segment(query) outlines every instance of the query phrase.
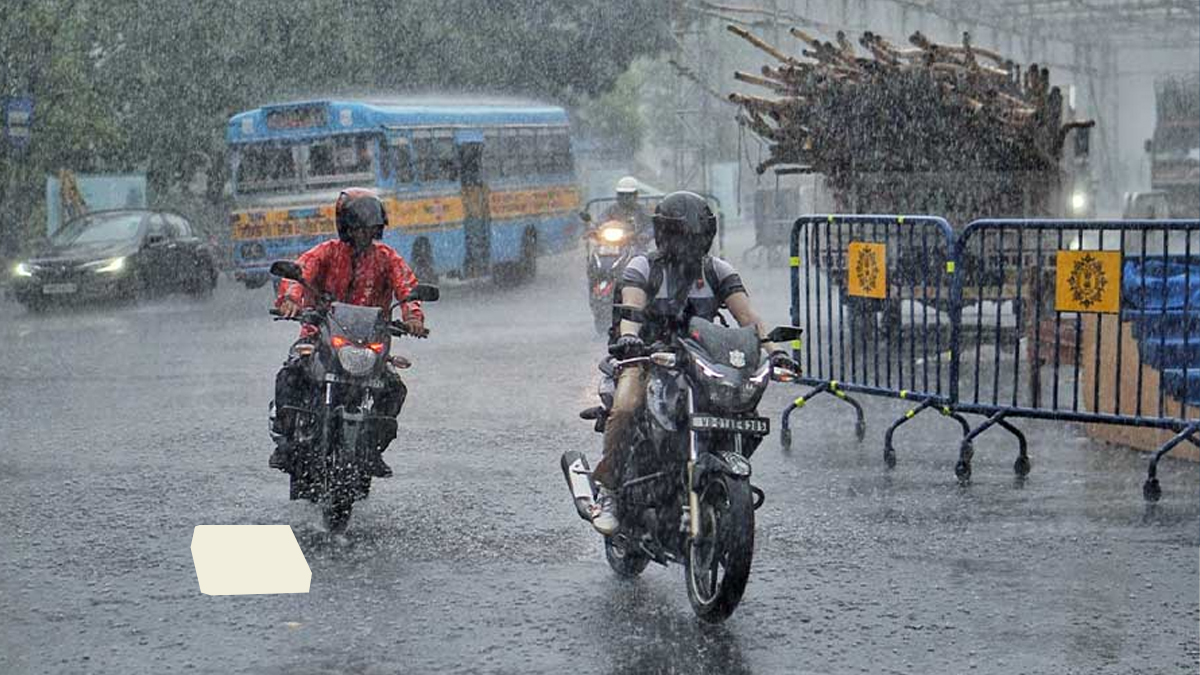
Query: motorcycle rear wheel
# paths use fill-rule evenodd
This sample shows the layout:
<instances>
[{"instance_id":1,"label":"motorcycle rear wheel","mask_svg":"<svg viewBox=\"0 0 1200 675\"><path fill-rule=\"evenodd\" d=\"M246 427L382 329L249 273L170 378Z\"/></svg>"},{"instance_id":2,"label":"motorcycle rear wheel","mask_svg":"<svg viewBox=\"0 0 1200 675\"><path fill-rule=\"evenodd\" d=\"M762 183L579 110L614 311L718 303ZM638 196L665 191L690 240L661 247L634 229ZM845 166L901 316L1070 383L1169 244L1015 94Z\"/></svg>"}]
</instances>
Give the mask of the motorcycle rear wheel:
<instances>
[{"instance_id":1,"label":"motorcycle rear wheel","mask_svg":"<svg viewBox=\"0 0 1200 675\"><path fill-rule=\"evenodd\" d=\"M710 623L720 623L732 614L741 600L750 574L753 552L755 522L752 493L748 480L729 476L723 476L707 484L699 498L700 536L688 542L685 560L687 591L694 613L701 619Z\"/></svg>"}]
</instances>

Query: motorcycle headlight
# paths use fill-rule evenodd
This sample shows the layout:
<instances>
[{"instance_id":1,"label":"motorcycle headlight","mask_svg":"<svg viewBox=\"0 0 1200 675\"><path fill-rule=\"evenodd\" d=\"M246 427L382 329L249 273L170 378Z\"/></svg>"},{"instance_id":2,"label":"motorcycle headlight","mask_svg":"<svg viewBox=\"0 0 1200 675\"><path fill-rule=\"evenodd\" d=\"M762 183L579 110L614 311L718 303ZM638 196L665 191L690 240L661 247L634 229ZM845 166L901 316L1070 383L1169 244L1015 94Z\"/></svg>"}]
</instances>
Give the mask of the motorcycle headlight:
<instances>
[{"instance_id":1,"label":"motorcycle headlight","mask_svg":"<svg viewBox=\"0 0 1200 675\"><path fill-rule=\"evenodd\" d=\"M14 276L23 277L29 277L33 276L33 267L28 263L19 263L14 267L13 272Z\"/></svg>"},{"instance_id":2,"label":"motorcycle headlight","mask_svg":"<svg viewBox=\"0 0 1200 675\"><path fill-rule=\"evenodd\" d=\"M618 243L624 240L626 233L622 228L610 227L601 230L600 235L603 240L610 243Z\"/></svg>"},{"instance_id":3,"label":"motorcycle headlight","mask_svg":"<svg viewBox=\"0 0 1200 675\"><path fill-rule=\"evenodd\" d=\"M356 377L360 377L370 374L376 363L378 356L374 351L368 348L351 345L346 345L337 350L338 361L347 374Z\"/></svg>"}]
</instances>

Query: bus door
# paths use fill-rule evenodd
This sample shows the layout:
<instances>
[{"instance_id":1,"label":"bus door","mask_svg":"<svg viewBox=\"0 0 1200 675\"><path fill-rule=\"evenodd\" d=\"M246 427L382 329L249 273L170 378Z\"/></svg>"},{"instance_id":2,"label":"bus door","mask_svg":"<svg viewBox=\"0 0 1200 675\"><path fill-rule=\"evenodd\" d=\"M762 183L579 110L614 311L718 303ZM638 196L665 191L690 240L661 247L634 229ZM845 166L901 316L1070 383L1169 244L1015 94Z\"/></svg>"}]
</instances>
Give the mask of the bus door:
<instances>
[{"instance_id":1,"label":"bus door","mask_svg":"<svg viewBox=\"0 0 1200 675\"><path fill-rule=\"evenodd\" d=\"M464 279L488 274L490 268L491 236L489 205L489 191L483 171L484 136L477 130L459 130L454 138L457 148L462 199L464 210L464 246L465 252L463 270Z\"/></svg>"}]
</instances>

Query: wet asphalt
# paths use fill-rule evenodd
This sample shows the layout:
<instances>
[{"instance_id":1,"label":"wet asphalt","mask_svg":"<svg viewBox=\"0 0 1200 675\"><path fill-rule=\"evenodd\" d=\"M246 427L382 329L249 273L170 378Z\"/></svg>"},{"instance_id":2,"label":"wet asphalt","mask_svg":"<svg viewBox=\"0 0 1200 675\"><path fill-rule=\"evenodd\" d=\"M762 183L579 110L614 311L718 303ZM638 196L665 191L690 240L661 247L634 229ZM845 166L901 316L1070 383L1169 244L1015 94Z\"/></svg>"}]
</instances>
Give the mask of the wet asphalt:
<instances>
[{"instance_id":1,"label":"wet asphalt","mask_svg":"<svg viewBox=\"0 0 1200 675\"><path fill-rule=\"evenodd\" d=\"M296 330L265 315L271 289L247 290L225 279L212 299L163 298L135 306L91 306L37 316L0 301L0 673L219 673L308 674L329 673L1195 673L1200 663L1200 475L1195 464L1169 459L1159 466L1164 498L1152 507L1141 499L1146 456L1092 442L1071 425L1024 421L1034 470L1024 483L1013 480L1014 441L1000 433L977 440L973 482L964 489L954 479L958 426L933 414L908 424L897 435L898 466L884 469L882 432L905 408L897 402L866 399L868 438L856 443L849 408L833 398L818 399L796 415L794 451L784 455L774 432L754 457L755 482L768 494L758 520L754 569L741 607L723 626L702 625L690 612L681 569L653 566L637 581L621 581L609 573L598 537L574 514L557 462L562 450L582 447L595 459L600 439L575 413L593 403L602 340L594 336L584 294L580 252L543 259L537 280L519 290L452 282L428 309L429 341L399 341L396 350L414 361L399 438L387 456L397 475L375 483L369 500L357 505L346 537L327 535L315 506L287 500L287 476L266 467L270 447L265 418L273 377ZM200 593L189 549L196 524L291 524L312 570L311 591L302 595L211 597ZM788 323L786 268L742 269L753 297L769 323ZM775 384L760 409L774 419L799 388Z\"/></svg>"}]
</instances>

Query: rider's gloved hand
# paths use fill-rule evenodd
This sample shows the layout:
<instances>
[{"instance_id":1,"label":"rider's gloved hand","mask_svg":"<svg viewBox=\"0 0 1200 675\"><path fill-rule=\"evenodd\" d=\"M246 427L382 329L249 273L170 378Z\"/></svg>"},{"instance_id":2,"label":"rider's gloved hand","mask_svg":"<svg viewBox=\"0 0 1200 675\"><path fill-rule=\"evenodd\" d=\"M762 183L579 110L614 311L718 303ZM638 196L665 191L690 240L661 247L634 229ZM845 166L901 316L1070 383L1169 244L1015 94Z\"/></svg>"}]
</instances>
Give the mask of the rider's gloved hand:
<instances>
[{"instance_id":1,"label":"rider's gloved hand","mask_svg":"<svg viewBox=\"0 0 1200 675\"><path fill-rule=\"evenodd\" d=\"M295 318L300 312L301 308L299 304L295 302L290 298L285 297L278 305L277 309L280 316L287 318Z\"/></svg>"},{"instance_id":2,"label":"rider's gloved hand","mask_svg":"<svg viewBox=\"0 0 1200 675\"><path fill-rule=\"evenodd\" d=\"M772 366L778 368L785 369L796 373L800 373L800 366L785 350L775 350L770 355L770 361Z\"/></svg>"},{"instance_id":3,"label":"rider's gloved hand","mask_svg":"<svg viewBox=\"0 0 1200 675\"><path fill-rule=\"evenodd\" d=\"M609 348L609 353L618 359L622 360L644 356L646 352L646 346L643 340L639 336L632 334L626 334L620 336Z\"/></svg>"},{"instance_id":4,"label":"rider's gloved hand","mask_svg":"<svg viewBox=\"0 0 1200 675\"><path fill-rule=\"evenodd\" d=\"M419 338L426 337L430 332L424 327L423 320L418 318L411 318L403 321L402 324L406 332L411 335Z\"/></svg>"}]
</instances>

